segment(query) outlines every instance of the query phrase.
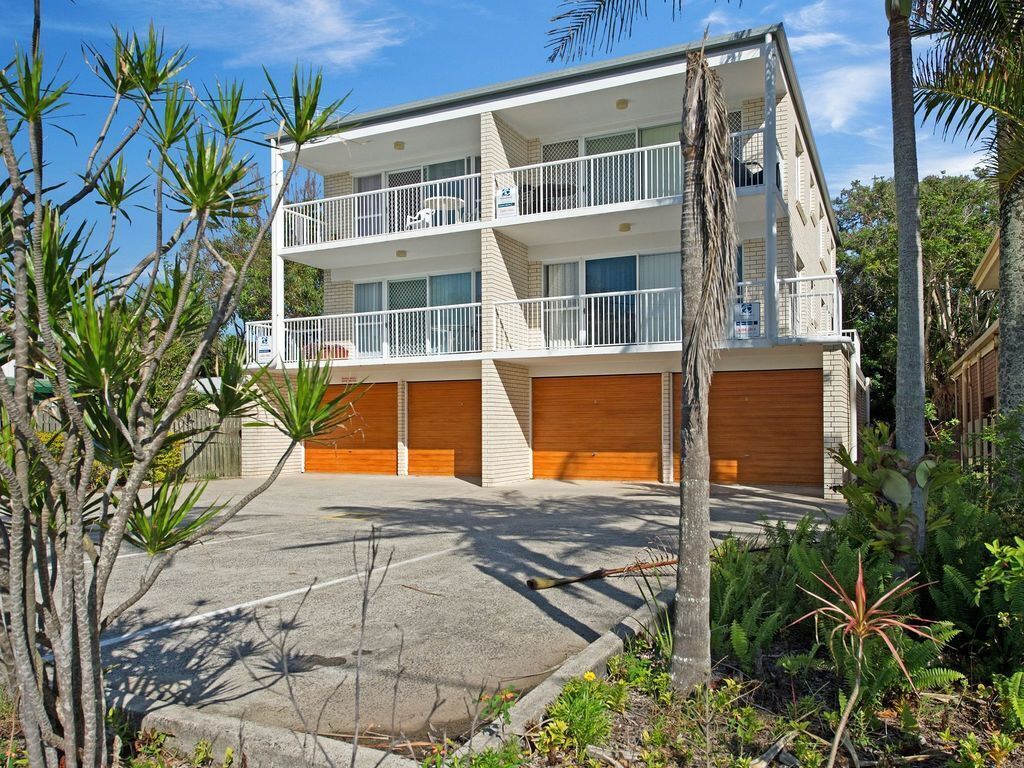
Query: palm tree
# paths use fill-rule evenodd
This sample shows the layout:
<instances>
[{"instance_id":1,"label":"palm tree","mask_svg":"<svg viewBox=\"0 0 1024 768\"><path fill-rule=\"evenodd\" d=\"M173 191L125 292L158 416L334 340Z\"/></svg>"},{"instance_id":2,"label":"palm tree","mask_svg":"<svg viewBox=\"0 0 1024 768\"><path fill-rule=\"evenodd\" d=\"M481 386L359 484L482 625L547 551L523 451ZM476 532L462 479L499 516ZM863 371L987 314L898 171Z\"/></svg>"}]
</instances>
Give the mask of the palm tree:
<instances>
[{"instance_id":1,"label":"palm tree","mask_svg":"<svg viewBox=\"0 0 1024 768\"><path fill-rule=\"evenodd\" d=\"M999 404L1004 414L1024 407L1024 45L1024 3L1020 0L945 0L930 7L913 30L915 35L934 37L934 47L919 63L915 79L917 108L947 134L964 137L970 142L983 141L990 176L998 186L1000 209L1000 285Z\"/></svg>"},{"instance_id":2,"label":"palm tree","mask_svg":"<svg viewBox=\"0 0 1024 768\"><path fill-rule=\"evenodd\" d=\"M920 461L926 451L925 424L924 300L915 119L913 93L913 59L910 24L914 0L884 0L888 23L893 139L894 180L899 273L897 311L897 359L895 409L895 445L913 465ZM915 545L918 552L923 552L926 540L925 505L922 490L915 486L912 497L912 508L916 525Z\"/></svg>"},{"instance_id":3,"label":"palm tree","mask_svg":"<svg viewBox=\"0 0 1024 768\"><path fill-rule=\"evenodd\" d=\"M680 132L683 180L683 202L681 220L682 369L680 514L677 577L671 670L674 687L685 692L710 679L710 545L708 414L709 393L719 337L735 290L735 265L734 188L726 104L719 79L701 50L688 53ZM599 25L605 24L611 37L627 33L638 3L613 1L580 3L554 21L568 22L565 28L553 34L553 58L570 58L596 45Z\"/></svg>"}]
</instances>

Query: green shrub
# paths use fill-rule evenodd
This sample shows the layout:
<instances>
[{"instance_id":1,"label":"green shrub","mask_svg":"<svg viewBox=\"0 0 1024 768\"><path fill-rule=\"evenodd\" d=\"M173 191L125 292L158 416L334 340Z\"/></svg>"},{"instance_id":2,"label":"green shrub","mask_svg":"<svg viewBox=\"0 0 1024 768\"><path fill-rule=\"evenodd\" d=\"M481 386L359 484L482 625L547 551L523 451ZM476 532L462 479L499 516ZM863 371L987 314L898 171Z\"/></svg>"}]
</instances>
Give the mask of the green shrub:
<instances>
[{"instance_id":1,"label":"green shrub","mask_svg":"<svg viewBox=\"0 0 1024 768\"><path fill-rule=\"evenodd\" d=\"M569 744L579 758L583 757L587 746L604 744L610 735L612 722L612 712L624 711L627 700L627 691L624 683L601 680L589 672L581 678L573 678L566 683L558 697L548 710L550 720L564 723Z\"/></svg>"}]
</instances>

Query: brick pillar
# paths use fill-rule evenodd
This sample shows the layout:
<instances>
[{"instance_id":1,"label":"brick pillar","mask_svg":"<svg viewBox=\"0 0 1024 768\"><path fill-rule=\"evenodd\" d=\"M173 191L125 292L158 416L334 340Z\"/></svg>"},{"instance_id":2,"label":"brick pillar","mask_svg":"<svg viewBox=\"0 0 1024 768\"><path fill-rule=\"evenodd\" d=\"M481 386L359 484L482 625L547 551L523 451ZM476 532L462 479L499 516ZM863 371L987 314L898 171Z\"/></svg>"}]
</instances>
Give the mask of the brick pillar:
<instances>
[{"instance_id":1,"label":"brick pillar","mask_svg":"<svg viewBox=\"0 0 1024 768\"><path fill-rule=\"evenodd\" d=\"M408 466L408 390L406 381L401 380L397 382L397 441L397 475L406 477L409 473Z\"/></svg>"},{"instance_id":2,"label":"brick pillar","mask_svg":"<svg viewBox=\"0 0 1024 768\"><path fill-rule=\"evenodd\" d=\"M661 397L662 401L661 418L661 479L663 483L673 483L673 411L675 406L673 402L673 373L664 371L661 375Z\"/></svg>"},{"instance_id":3,"label":"brick pillar","mask_svg":"<svg viewBox=\"0 0 1024 768\"><path fill-rule=\"evenodd\" d=\"M524 366L508 362L484 360L481 365L482 388L482 486L529 480L532 475L532 456L530 440L531 381L528 369Z\"/></svg>"},{"instance_id":4,"label":"brick pillar","mask_svg":"<svg viewBox=\"0 0 1024 768\"><path fill-rule=\"evenodd\" d=\"M852 445L850 431L850 407L849 362L843 348L837 345L827 345L823 349L823 422L825 454L823 458L824 464L824 493L826 498L840 498L839 494L831 490L832 486L843 484L844 471L828 454L828 450L844 446L848 448Z\"/></svg>"}]
</instances>

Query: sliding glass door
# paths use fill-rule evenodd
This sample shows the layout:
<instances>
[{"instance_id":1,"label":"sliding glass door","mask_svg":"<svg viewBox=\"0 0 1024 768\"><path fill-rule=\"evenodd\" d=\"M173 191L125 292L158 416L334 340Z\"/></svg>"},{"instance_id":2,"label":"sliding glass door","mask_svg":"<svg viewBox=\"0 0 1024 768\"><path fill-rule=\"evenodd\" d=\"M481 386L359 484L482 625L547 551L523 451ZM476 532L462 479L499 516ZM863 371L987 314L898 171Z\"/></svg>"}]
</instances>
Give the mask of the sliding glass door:
<instances>
[{"instance_id":1,"label":"sliding glass door","mask_svg":"<svg viewBox=\"0 0 1024 768\"><path fill-rule=\"evenodd\" d=\"M635 321L637 276L635 255L589 260L585 262L585 284L588 345L615 345L636 343Z\"/></svg>"},{"instance_id":2,"label":"sliding glass door","mask_svg":"<svg viewBox=\"0 0 1024 768\"><path fill-rule=\"evenodd\" d=\"M544 269L545 296L553 298L543 304L542 326L544 331L545 343L548 348L561 348L576 347L581 343L582 315L582 304L579 295L579 262L568 262L557 264L547 264Z\"/></svg>"},{"instance_id":3,"label":"sliding glass door","mask_svg":"<svg viewBox=\"0 0 1024 768\"><path fill-rule=\"evenodd\" d=\"M623 151L636 148L636 131L631 132L584 139L585 155L607 155L602 157L594 158L588 163L589 173L587 181L590 205L604 205L631 201L636 199L636 153L617 154ZM609 155L605 153L618 153Z\"/></svg>"},{"instance_id":4,"label":"sliding glass door","mask_svg":"<svg viewBox=\"0 0 1024 768\"><path fill-rule=\"evenodd\" d=\"M401 280L387 282L388 310L411 310L395 312L390 316L389 326L389 341L391 356L417 356L427 354L427 312L423 310L428 306L427 297L427 278L422 278Z\"/></svg>"}]
</instances>

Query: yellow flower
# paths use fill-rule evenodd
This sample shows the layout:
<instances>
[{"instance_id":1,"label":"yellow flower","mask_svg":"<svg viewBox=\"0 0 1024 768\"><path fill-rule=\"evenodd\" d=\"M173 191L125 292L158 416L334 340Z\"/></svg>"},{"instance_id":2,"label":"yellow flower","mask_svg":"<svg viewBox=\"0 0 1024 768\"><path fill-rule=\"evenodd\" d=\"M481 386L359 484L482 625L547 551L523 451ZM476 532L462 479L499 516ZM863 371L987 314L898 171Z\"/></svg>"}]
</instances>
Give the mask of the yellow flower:
<instances>
[{"instance_id":1,"label":"yellow flower","mask_svg":"<svg viewBox=\"0 0 1024 768\"><path fill-rule=\"evenodd\" d=\"M584 673L583 678L586 681L593 681L597 678L593 671L588 671Z\"/></svg>"}]
</instances>

